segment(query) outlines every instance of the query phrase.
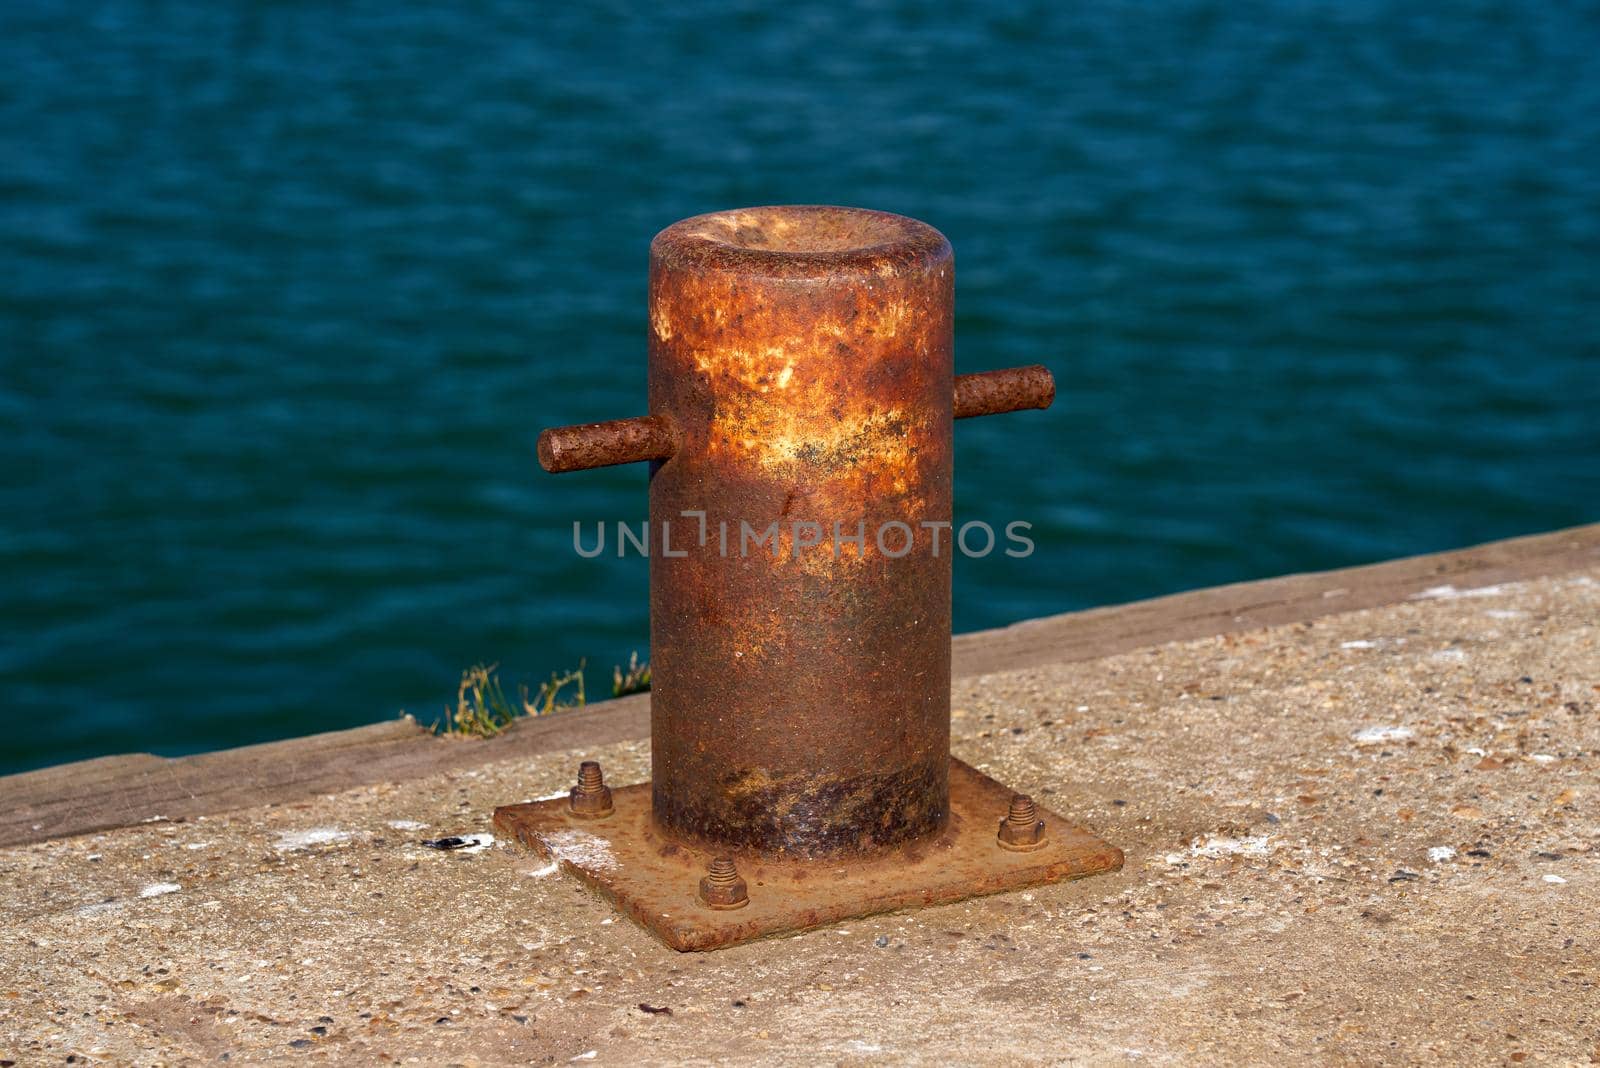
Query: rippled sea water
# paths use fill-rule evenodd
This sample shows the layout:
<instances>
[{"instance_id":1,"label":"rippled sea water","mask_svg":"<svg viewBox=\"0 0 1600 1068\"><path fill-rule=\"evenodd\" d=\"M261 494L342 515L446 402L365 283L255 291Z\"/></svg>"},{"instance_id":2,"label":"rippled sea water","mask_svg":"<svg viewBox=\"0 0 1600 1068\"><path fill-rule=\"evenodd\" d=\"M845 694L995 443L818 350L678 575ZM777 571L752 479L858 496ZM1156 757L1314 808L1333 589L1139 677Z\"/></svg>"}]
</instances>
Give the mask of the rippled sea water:
<instances>
[{"instance_id":1,"label":"rippled sea water","mask_svg":"<svg viewBox=\"0 0 1600 1068\"><path fill-rule=\"evenodd\" d=\"M943 229L958 253L958 370L1047 362L1061 386L1055 409L958 426L957 517L1034 522L1035 557L957 561L956 622L962 630L1230 581L1365 562L1600 519L1600 12L1594 3L1229 2L929 5L615 4L10 1L0 13L0 419L0 771L118 751L181 753L443 709L464 666L494 660L512 684L588 659L592 692L647 639L645 562L576 558L569 523L644 517L643 468L545 477L531 457L538 428L643 411L645 248L664 224L709 209L786 201L855 204L911 214Z\"/></svg>"}]
</instances>

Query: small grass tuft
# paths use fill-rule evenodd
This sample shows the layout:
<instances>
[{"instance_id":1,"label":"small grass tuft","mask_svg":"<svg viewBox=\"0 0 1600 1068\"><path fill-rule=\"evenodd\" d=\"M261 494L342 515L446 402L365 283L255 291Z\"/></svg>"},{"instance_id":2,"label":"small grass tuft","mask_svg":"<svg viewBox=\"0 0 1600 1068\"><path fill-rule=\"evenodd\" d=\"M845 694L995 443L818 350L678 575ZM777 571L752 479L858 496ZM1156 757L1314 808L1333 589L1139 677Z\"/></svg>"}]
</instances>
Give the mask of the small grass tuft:
<instances>
[{"instance_id":1,"label":"small grass tuft","mask_svg":"<svg viewBox=\"0 0 1600 1068\"><path fill-rule=\"evenodd\" d=\"M540 716L584 706L586 702L584 675L586 661L580 660L579 668L562 674L552 673L550 682L540 684L537 696L530 700L527 686L520 687L524 713L530 716ZM575 689L571 699L562 699L561 694L569 685Z\"/></svg>"},{"instance_id":2,"label":"small grass tuft","mask_svg":"<svg viewBox=\"0 0 1600 1068\"><path fill-rule=\"evenodd\" d=\"M446 708L443 721L434 725L436 733L455 736L487 738L501 733L518 715L506 699L496 673L498 664L483 665L479 664L463 672L458 689L457 703L454 710Z\"/></svg>"},{"instance_id":3,"label":"small grass tuft","mask_svg":"<svg viewBox=\"0 0 1600 1068\"><path fill-rule=\"evenodd\" d=\"M496 736L521 717L537 717L583 707L587 704L584 672L587 661L580 661L578 668L562 673L554 673L531 694L527 685L520 686L520 708L514 706L505 694L497 674L498 664L476 665L462 673L455 708L446 708L443 718L433 724L434 733L454 737L487 738ZM651 671L648 661L641 663L635 651L626 668L618 665L613 668L612 695L616 697L650 691Z\"/></svg>"},{"instance_id":4,"label":"small grass tuft","mask_svg":"<svg viewBox=\"0 0 1600 1068\"><path fill-rule=\"evenodd\" d=\"M505 694L497 675L498 664L476 665L462 673L455 709L446 708L443 719L432 726L436 733L456 737L490 738L502 732L518 718L525 716L539 716L582 706L586 703L583 672L584 662L577 669L561 674L552 673L550 681L539 686L537 695L530 698L528 686L521 686L521 709L513 707ZM563 696L570 686L572 690L570 696Z\"/></svg>"},{"instance_id":5,"label":"small grass tuft","mask_svg":"<svg viewBox=\"0 0 1600 1068\"><path fill-rule=\"evenodd\" d=\"M648 661L642 664L638 663L637 652L632 652L626 671L619 665L613 667L612 697L617 697L650 691L651 686L651 669Z\"/></svg>"}]
</instances>

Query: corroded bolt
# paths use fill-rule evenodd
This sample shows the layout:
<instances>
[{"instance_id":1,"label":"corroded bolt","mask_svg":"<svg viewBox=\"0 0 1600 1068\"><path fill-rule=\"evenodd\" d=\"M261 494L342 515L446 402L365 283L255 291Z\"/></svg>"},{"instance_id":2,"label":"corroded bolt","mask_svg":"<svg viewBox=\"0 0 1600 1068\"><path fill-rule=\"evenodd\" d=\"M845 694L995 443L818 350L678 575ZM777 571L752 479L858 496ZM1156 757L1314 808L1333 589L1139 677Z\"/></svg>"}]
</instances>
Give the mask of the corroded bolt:
<instances>
[{"instance_id":1,"label":"corroded bolt","mask_svg":"<svg viewBox=\"0 0 1600 1068\"><path fill-rule=\"evenodd\" d=\"M580 766L577 784L570 791L570 810L572 815L588 818L598 818L610 815L613 811L612 790L604 785L602 769L598 761L583 761Z\"/></svg>"},{"instance_id":2,"label":"corroded bolt","mask_svg":"<svg viewBox=\"0 0 1600 1068\"><path fill-rule=\"evenodd\" d=\"M733 859L721 856L712 860L707 873L699 882L699 895L702 902L711 909L728 910L744 907L749 902L746 881L738 875Z\"/></svg>"},{"instance_id":3,"label":"corroded bolt","mask_svg":"<svg viewBox=\"0 0 1600 1068\"><path fill-rule=\"evenodd\" d=\"M1046 841L1044 820L1038 818L1037 806L1028 795L1017 794L1011 800L1007 816L999 824L997 839L1000 846L1009 850L1023 852L1035 850L1044 845Z\"/></svg>"}]
</instances>

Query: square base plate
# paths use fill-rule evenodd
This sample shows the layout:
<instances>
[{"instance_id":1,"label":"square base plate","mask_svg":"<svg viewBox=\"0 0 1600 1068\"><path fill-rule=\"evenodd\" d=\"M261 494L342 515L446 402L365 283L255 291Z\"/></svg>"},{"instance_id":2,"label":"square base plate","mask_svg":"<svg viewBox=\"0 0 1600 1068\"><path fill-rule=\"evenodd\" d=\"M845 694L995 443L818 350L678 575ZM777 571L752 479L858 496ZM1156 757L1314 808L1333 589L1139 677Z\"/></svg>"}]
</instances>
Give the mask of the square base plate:
<instances>
[{"instance_id":1,"label":"square base plate","mask_svg":"<svg viewBox=\"0 0 1600 1068\"><path fill-rule=\"evenodd\" d=\"M651 788L648 782L613 790L614 813L598 820L571 816L566 798L498 807L494 815L495 830L544 855L609 899L623 913L676 951L708 950L873 914L938 904L1118 870L1124 861L1120 850L1042 808L1038 817L1047 823L1045 843L1031 852L1013 852L998 845L995 832L1015 792L952 757L950 818L942 834L871 860L774 861L751 855L734 855L748 888L749 904L733 910L713 910L698 899L698 884L714 854L664 836L651 819Z\"/></svg>"}]
</instances>

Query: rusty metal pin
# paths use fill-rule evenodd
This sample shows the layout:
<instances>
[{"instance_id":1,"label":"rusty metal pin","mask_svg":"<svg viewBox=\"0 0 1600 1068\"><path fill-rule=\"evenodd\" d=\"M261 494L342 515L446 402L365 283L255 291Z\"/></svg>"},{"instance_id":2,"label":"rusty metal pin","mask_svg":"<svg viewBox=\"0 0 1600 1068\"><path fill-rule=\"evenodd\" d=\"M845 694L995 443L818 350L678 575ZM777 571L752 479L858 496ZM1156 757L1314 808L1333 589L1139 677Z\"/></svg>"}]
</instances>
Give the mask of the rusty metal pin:
<instances>
[{"instance_id":1,"label":"rusty metal pin","mask_svg":"<svg viewBox=\"0 0 1600 1068\"><path fill-rule=\"evenodd\" d=\"M961 375L954 379L954 418L959 419L1031 409L1048 409L1055 397L1055 384L1051 372L1041 364L1024 367Z\"/></svg>"},{"instance_id":2,"label":"rusty metal pin","mask_svg":"<svg viewBox=\"0 0 1600 1068\"><path fill-rule=\"evenodd\" d=\"M1038 818L1037 806L1029 795L1018 794L1011 799L1007 816L1000 821L997 836L998 844L1009 850L1020 852L1036 850L1045 844L1046 822Z\"/></svg>"},{"instance_id":3,"label":"rusty metal pin","mask_svg":"<svg viewBox=\"0 0 1600 1068\"><path fill-rule=\"evenodd\" d=\"M718 856L711 861L707 874L699 882L699 895L703 904L712 909L727 910L741 908L749 903L746 881L738 874L734 861L730 857Z\"/></svg>"},{"instance_id":4,"label":"rusty metal pin","mask_svg":"<svg viewBox=\"0 0 1600 1068\"><path fill-rule=\"evenodd\" d=\"M660 416L646 416L547 429L538 437L537 452L541 465L547 472L559 473L635 462L668 459L675 449L676 437L671 424Z\"/></svg>"},{"instance_id":5,"label":"rusty metal pin","mask_svg":"<svg viewBox=\"0 0 1600 1068\"><path fill-rule=\"evenodd\" d=\"M586 818L600 818L610 815L613 811L612 791L604 783L601 765L596 761L581 761L578 780L569 793L569 807L573 815Z\"/></svg>"}]
</instances>

